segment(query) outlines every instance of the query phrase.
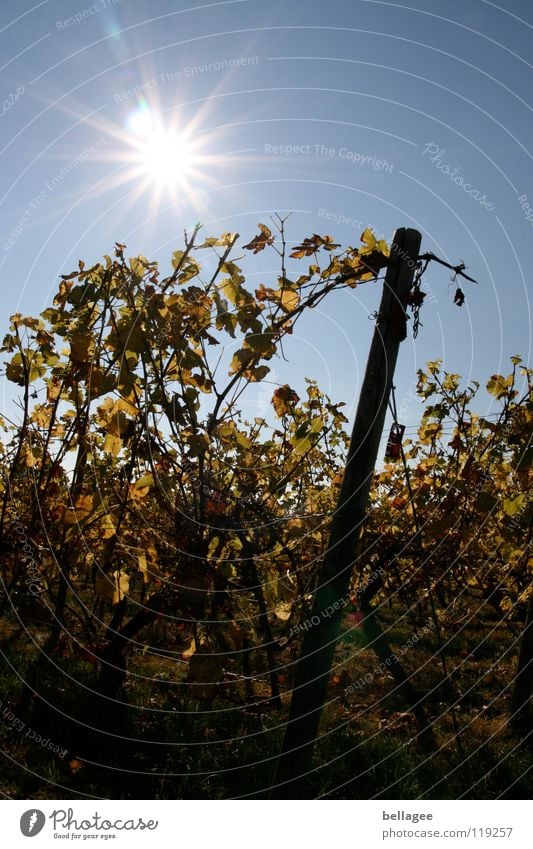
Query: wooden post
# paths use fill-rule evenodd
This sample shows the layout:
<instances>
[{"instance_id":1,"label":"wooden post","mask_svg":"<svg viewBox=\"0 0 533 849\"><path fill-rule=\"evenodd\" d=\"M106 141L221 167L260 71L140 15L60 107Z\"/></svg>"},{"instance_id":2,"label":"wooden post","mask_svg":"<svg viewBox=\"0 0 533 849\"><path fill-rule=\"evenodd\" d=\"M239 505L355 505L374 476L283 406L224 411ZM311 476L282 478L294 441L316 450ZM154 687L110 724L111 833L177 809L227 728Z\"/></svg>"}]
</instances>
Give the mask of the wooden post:
<instances>
[{"instance_id":1,"label":"wooden post","mask_svg":"<svg viewBox=\"0 0 533 849\"><path fill-rule=\"evenodd\" d=\"M415 229L399 228L394 235L384 288L351 438L346 466L336 511L333 517L328 545L320 572L311 621L320 620L306 632L297 666L288 724L271 794L271 798L290 799L305 798L305 777L310 768L313 748L326 695L326 689L343 611L343 603L347 598L352 571L356 560L357 545L366 512L370 488L383 427L400 343L406 336L405 301L412 284L417 259L420 252L421 234Z\"/></svg>"},{"instance_id":2,"label":"wooden post","mask_svg":"<svg viewBox=\"0 0 533 849\"><path fill-rule=\"evenodd\" d=\"M529 706L533 688L533 597L530 597L526 621L521 641L517 670L511 702L511 726L519 734L526 735L531 727L529 719L530 710Z\"/></svg>"}]
</instances>

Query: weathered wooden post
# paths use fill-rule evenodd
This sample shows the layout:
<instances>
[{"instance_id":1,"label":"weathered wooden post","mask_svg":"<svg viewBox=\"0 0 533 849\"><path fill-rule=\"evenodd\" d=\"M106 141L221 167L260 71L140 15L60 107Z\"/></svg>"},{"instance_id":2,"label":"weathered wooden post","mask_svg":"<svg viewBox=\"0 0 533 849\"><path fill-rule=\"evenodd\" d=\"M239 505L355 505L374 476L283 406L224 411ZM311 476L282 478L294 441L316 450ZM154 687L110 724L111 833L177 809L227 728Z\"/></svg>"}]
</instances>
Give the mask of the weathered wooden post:
<instances>
[{"instance_id":1,"label":"weathered wooden post","mask_svg":"<svg viewBox=\"0 0 533 849\"><path fill-rule=\"evenodd\" d=\"M531 727L530 720L530 702L533 689L533 597L530 597L526 621L521 641L516 677L511 702L511 725L516 732L525 736Z\"/></svg>"},{"instance_id":2,"label":"weathered wooden post","mask_svg":"<svg viewBox=\"0 0 533 849\"><path fill-rule=\"evenodd\" d=\"M303 798L304 779L310 769L313 747L326 695L326 689L343 610L342 600L346 599L357 552L357 544L366 511L371 483L384 424L400 342L406 337L406 299L412 284L421 242L420 232L409 228L399 228L394 235L387 273L348 452L347 462L336 511L332 520L329 542L320 572L313 608L313 619L318 617L319 623L306 632L297 666L287 729L271 794L272 798Z\"/></svg>"}]
</instances>

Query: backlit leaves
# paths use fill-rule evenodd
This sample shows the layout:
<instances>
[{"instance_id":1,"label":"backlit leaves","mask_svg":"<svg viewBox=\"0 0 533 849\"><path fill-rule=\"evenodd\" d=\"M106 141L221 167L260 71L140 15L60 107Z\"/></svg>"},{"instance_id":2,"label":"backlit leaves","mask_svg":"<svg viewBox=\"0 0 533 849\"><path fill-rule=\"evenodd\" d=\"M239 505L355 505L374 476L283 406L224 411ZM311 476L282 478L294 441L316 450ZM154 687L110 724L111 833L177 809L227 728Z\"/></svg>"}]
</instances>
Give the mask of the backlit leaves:
<instances>
[{"instance_id":1,"label":"backlit leaves","mask_svg":"<svg viewBox=\"0 0 533 849\"><path fill-rule=\"evenodd\" d=\"M530 596L530 581L526 573L526 531L530 520L533 479L530 463L522 461L530 455L531 425L529 414L533 399L532 370L524 369L525 387L521 400L517 399L517 375L492 375L487 385L492 410L483 418L470 407L480 387L475 380L464 386L459 375L443 371L440 360L427 363L426 371L419 371L418 393L423 399L432 397L425 407L417 441L411 441L407 451L412 487L410 492L403 468L389 464L379 475L373 495L374 512L369 515L370 527L377 533L390 534L392 527L398 540L403 532L410 539L413 527L412 499L415 505L426 558L430 564L432 580L445 582L459 592L466 582L469 599L489 599L497 584L499 597L491 602L500 612L511 611ZM419 560L414 556L399 561L398 586L416 580ZM391 525L390 505L398 508ZM500 410L493 414L494 398ZM452 440L441 438L452 434Z\"/></svg>"},{"instance_id":2,"label":"backlit leaves","mask_svg":"<svg viewBox=\"0 0 533 849\"><path fill-rule=\"evenodd\" d=\"M309 238L305 238L301 244L297 246L290 254L291 258L299 259L304 257L311 256L321 249L328 251L332 251L340 246L335 242L330 235L322 236L313 233L313 236Z\"/></svg>"},{"instance_id":3,"label":"backlit leaves","mask_svg":"<svg viewBox=\"0 0 533 849\"><path fill-rule=\"evenodd\" d=\"M231 245L235 240L238 234L235 233L227 232L218 237L209 237L201 244L196 246L196 249L202 249L210 247L227 247Z\"/></svg>"},{"instance_id":4,"label":"backlit leaves","mask_svg":"<svg viewBox=\"0 0 533 849\"><path fill-rule=\"evenodd\" d=\"M81 269L60 282L55 304L37 319L15 316L3 345L8 377L29 390L30 410L6 511L12 515L19 504L30 517L35 503L32 486L41 480L38 503L49 537L38 540L52 590L57 591L59 572L47 545L56 553L68 549L66 567L81 577L84 605L95 577L104 634L114 606L132 593L131 615L154 597L154 611L172 611L172 622L208 619L193 642L190 625L181 644L195 695L209 699L220 693L224 671L209 641L219 626L225 637L254 648L265 645L257 594L262 591L276 642L309 606L318 562L323 555L343 473L347 443L346 416L314 383L277 386L276 355L291 359L290 334L298 318L332 292L375 278L388 261L388 246L366 229L359 247L341 250L331 236L313 235L296 243L290 264L303 260L302 275L279 268L248 289L243 269L225 252L235 241L232 233L205 239L197 248L207 250L211 263L206 274L191 257L194 244L173 253L171 274L159 283L157 267L143 256L126 260L123 245L103 264ZM415 515L401 462L378 467L366 524L377 560L395 566L386 570L385 587L413 595L410 601L427 604L420 566L423 557L439 586L454 592L463 569L470 590L490 597L490 571L513 604L526 590L520 557L521 535L529 517L533 455L528 446L533 414L530 402L517 403L513 378L494 375L489 382L491 413L474 415L469 405L478 388L462 386L460 377L435 360L419 373L419 396L425 403L419 434L406 447L422 541L414 538ZM282 242L263 224L247 246L246 262L265 249L282 252ZM199 607L220 590L219 623L187 607L186 588L198 587ZM3 465L14 455L18 431L12 429L4 443ZM516 381L525 385L530 378L517 367ZM80 604L72 593L68 604Z\"/></svg>"},{"instance_id":5,"label":"backlit leaves","mask_svg":"<svg viewBox=\"0 0 533 849\"><path fill-rule=\"evenodd\" d=\"M93 495L86 495L78 497L74 506L75 507L67 507L64 512L63 519L65 525L70 526L81 523L87 520L93 511L93 505L94 499Z\"/></svg>"},{"instance_id":6,"label":"backlit leaves","mask_svg":"<svg viewBox=\"0 0 533 849\"><path fill-rule=\"evenodd\" d=\"M142 501L146 498L154 484L154 476L150 473L145 475L144 475L133 483L129 488L129 494L131 499L135 501Z\"/></svg>"},{"instance_id":7,"label":"backlit leaves","mask_svg":"<svg viewBox=\"0 0 533 849\"><path fill-rule=\"evenodd\" d=\"M26 377L29 383L33 383L38 379L43 377L47 372L47 364L42 354L38 351L33 351L30 349L26 349L21 353L16 353L6 367L6 377L11 381L16 383L21 386L25 385Z\"/></svg>"},{"instance_id":8,"label":"backlit leaves","mask_svg":"<svg viewBox=\"0 0 533 849\"><path fill-rule=\"evenodd\" d=\"M114 457L118 457L123 446L123 443L120 437L111 433L107 433L104 441L103 448L104 452L110 454Z\"/></svg>"},{"instance_id":9,"label":"backlit leaves","mask_svg":"<svg viewBox=\"0 0 533 849\"><path fill-rule=\"evenodd\" d=\"M287 384L275 390L272 398L272 402L276 415L281 418L291 412L295 404L299 402L299 397L295 391Z\"/></svg>"},{"instance_id":10,"label":"backlit leaves","mask_svg":"<svg viewBox=\"0 0 533 849\"><path fill-rule=\"evenodd\" d=\"M258 226L261 234L255 236L249 243L243 246L245 250L251 250L255 254L265 249L266 246L274 244L274 237L270 229L265 225L260 223Z\"/></svg>"},{"instance_id":11,"label":"backlit leaves","mask_svg":"<svg viewBox=\"0 0 533 849\"><path fill-rule=\"evenodd\" d=\"M503 499L503 510L506 515L512 517L521 512L525 506L527 497L525 493L520 493L520 494Z\"/></svg>"},{"instance_id":12,"label":"backlit leaves","mask_svg":"<svg viewBox=\"0 0 533 849\"><path fill-rule=\"evenodd\" d=\"M441 436L443 428L441 423L437 422L428 422L420 426L419 433L419 438L422 445L427 445L431 443Z\"/></svg>"},{"instance_id":13,"label":"backlit leaves","mask_svg":"<svg viewBox=\"0 0 533 849\"><path fill-rule=\"evenodd\" d=\"M496 398L499 399L505 396L509 393L509 390L513 383L513 375L510 375L506 378L499 374L494 374L487 383L487 391Z\"/></svg>"}]
</instances>

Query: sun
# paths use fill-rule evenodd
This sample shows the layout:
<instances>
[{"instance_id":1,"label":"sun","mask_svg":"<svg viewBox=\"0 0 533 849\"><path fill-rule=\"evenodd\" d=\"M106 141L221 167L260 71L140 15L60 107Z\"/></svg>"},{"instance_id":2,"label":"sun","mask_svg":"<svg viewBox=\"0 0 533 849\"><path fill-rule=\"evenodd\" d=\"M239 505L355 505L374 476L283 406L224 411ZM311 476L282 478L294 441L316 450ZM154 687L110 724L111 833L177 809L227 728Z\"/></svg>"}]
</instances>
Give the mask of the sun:
<instances>
[{"instance_id":1,"label":"sun","mask_svg":"<svg viewBox=\"0 0 533 849\"><path fill-rule=\"evenodd\" d=\"M162 186L175 185L186 181L192 175L194 158L192 148L187 143L183 137L171 131L154 130L146 138L139 151L139 159L140 169L148 179Z\"/></svg>"},{"instance_id":2,"label":"sun","mask_svg":"<svg viewBox=\"0 0 533 849\"><path fill-rule=\"evenodd\" d=\"M132 136L134 151L133 155L139 176L158 188L174 188L190 179L194 171L194 150L192 144L186 140L185 131L181 132L173 126L164 127L155 117L145 101L129 117L128 128Z\"/></svg>"},{"instance_id":3,"label":"sun","mask_svg":"<svg viewBox=\"0 0 533 849\"><path fill-rule=\"evenodd\" d=\"M159 194L170 193L187 188L198 174L199 157L198 152L186 128L180 128L173 124L164 125L159 116L151 110L145 101L140 103L138 108L130 114L127 123L129 134L131 176L138 178L146 191L150 186Z\"/></svg>"},{"instance_id":4,"label":"sun","mask_svg":"<svg viewBox=\"0 0 533 849\"><path fill-rule=\"evenodd\" d=\"M142 203L146 221L155 221L161 210L182 207L192 209L195 222L205 217L209 210L209 191L218 185L216 171L228 161L225 156L213 151L213 137L198 128L199 120L197 116L187 121L179 109L164 110L150 104L144 98L140 98L133 109L124 117L124 125L118 128L114 127L112 134L121 144L121 148L103 154L106 160L116 162L117 166L107 180L103 181L98 191L105 193L123 186L127 188L129 204L123 208L125 212L133 204Z\"/></svg>"}]
</instances>

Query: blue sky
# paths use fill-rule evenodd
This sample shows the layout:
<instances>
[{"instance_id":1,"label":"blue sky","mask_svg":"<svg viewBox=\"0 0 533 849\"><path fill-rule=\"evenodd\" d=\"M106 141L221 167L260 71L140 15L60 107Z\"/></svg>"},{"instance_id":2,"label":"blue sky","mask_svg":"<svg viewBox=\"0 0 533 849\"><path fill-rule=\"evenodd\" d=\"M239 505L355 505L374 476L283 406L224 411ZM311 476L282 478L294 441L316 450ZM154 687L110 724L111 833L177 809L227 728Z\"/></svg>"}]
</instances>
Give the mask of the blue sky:
<instances>
[{"instance_id":1,"label":"blue sky","mask_svg":"<svg viewBox=\"0 0 533 849\"><path fill-rule=\"evenodd\" d=\"M518 352L531 363L530 262L527 258L533 224L531 67L533 10L528 0L378 2L374 0L343 2L233 0L209 3L161 0L48 0L35 4L22 0L4 0L0 8L0 44L2 63L0 231L1 325L17 310L33 315L45 308L61 274L71 272L80 257L89 263L111 252L114 240L126 242L129 256L140 252L166 265L173 250L180 247L183 229L201 220L208 234L237 230L245 243L272 214L294 211L288 225L288 240L298 241L314 232L331 235L344 244L355 244L367 224L388 238L399 225L419 228L424 247L455 263L463 260L480 285L464 284L467 300L462 310L453 305L454 285L445 269L431 268L426 277L429 294L419 336L402 345L396 381L398 402L407 424L415 423L421 408L414 396L417 368L440 356L447 369L482 381L495 371L509 372L508 357ZM304 376L313 377L353 414L372 331L370 316L378 304L379 283L335 295L302 321L285 352L290 363L273 362L272 379L304 390ZM195 161L185 182L162 187L153 171L139 175L140 132L148 110L161 132L180 133ZM278 271L273 259L260 255L249 267L252 285L271 281ZM250 412L265 403L265 389L249 400Z\"/></svg>"}]
</instances>

